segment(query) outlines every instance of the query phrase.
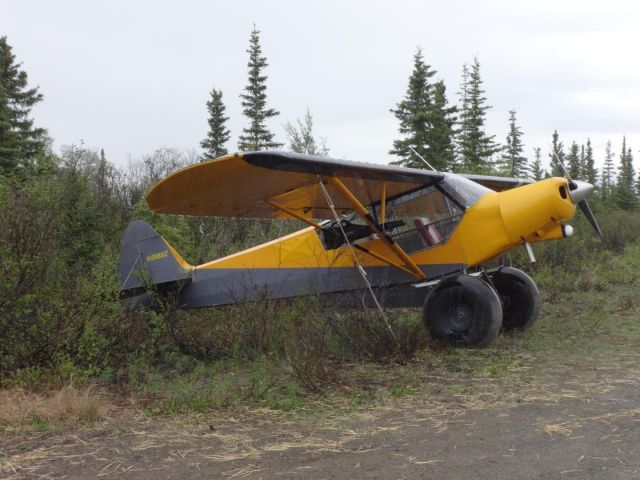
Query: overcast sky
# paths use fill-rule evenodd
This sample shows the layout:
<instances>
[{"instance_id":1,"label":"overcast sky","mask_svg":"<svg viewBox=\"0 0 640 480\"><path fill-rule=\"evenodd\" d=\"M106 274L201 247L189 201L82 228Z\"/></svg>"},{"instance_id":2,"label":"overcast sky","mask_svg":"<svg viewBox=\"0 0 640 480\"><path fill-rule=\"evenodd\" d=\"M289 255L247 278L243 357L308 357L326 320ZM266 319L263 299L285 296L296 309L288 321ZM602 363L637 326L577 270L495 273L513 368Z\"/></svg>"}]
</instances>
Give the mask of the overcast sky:
<instances>
[{"instance_id":1,"label":"overcast sky","mask_svg":"<svg viewBox=\"0 0 640 480\"><path fill-rule=\"evenodd\" d=\"M404 95L416 47L422 46L426 60L446 83L450 102L457 102L462 64L478 55L490 109L487 130L503 143L507 132L508 110L515 109L524 134L525 153L531 157L533 147L540 146L547 155L553 130L557 128L564 143L592 141L600 164L607 138L611 140L617 155L624 133L638 161L640 144L640 3L631 1L406 1L200 1L140 1L0 0L0 35L6 35L33 86L37 84L46 99L33 111L38 125L47 128L57 147L82 141L89 147L104 148L108 158L119 165L161 146L196 149L207 130L206 102L212 87L222 89L233 137L228 148L236 151L238 135L247 122L242 116L239 96L246 83L249 36L254 22L261 33L261 43L268 60L268 104L281 112L270 124L279 141L285 141L283 124L301 118L308 106L314 118L316 135L326 137L333 157L384 163L394 159L387 153L397 135L397 121L389 111Z\"/></svg>"}]
</instances>

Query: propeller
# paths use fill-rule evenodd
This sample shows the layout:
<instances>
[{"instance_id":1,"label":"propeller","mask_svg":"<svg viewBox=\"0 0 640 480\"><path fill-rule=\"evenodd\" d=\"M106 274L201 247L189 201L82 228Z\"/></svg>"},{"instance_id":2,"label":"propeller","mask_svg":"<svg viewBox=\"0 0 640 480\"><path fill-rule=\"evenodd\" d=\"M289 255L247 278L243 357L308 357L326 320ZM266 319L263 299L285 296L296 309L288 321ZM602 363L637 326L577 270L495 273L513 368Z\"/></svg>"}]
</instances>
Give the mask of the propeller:
<instances>
[{"instance_id":1,"label":"propeller","mask_svg":"<svg viewBox=\"0 0 640 480\"><path fill-rule=\"evenodd\" d=\"M574 204L578 206L589 222L598 236L602 237L603 235L602 231L598 224L596 219L586 199L593 191L595 186L587 182L578 180L573 180L562 162L554 151L554 155L559 165L563 171L568 182L569 190L569 194Z\"/></svg>"}]
</instances>

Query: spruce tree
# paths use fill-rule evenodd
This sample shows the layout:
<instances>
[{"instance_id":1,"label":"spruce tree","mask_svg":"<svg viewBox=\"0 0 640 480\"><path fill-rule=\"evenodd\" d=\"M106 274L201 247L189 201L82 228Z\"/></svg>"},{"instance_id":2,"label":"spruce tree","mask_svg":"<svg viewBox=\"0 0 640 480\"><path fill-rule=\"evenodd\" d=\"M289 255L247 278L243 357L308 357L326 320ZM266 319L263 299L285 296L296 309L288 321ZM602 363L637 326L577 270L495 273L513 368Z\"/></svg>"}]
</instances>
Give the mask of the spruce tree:
<instances>
[{"instance_id":1,"label":"spruce tree","mask_svg":"<svg viewBox=\"0 0 640 480\"><path fill-rule=\"evenodd\" d=\"M15 169L21 162L28 163L38 155L44 152L46 141L46 133L44 129L34 127L34 122L30 116L32 107L43 99L42 94L38 92L38 87L27 89L28 77L26 72L20 69L22 63L17 63L11 47L7 42L7 38L3 35L0 39L0 165L3 172L7 173Z\"/></svg>"},{"instance_id":2,"label":"spruce tree","mask_svg":"<svg viewBox=\"0 0 640 480\"><path fill-rule=\"evenodd\" d=\"M239 136L238 149L245 151L254 151L278 148L283 145L274 141L274 134L269 131L265 123L267 119L277 116L279 112L272 108L267 108L266 81L268 77L262 72L268 65L266 57L262 56L262 50L260 45L259 32L254 26L250 39L248 68L249 77L248 84L245 88L245 93L241 94L243 113L250 121L249 126L243 129L243 133Z\"/></svg>"},{"instance_id":3,"label":"spruce tree","mask_svg":"<svg viewBox=\"0 0 640 480\"><path fill-rule=\"evenodd\" d=\"M576 179L582 176L581 168L580 149L577 143L573 141L568 154L566 158L567 162L564 166L568 169L570 177Z\"/></svg>"},{"instance_id":4,"label":"spruce tree","mask_svg":"<svg viewBox=\"0 0 640 480\"><path fill-rule=\"evenodd\" d=\"M633 209L637 204L637 198L635 194L635 175L631 150L626 144L626 137L623 137L622 149L621 151L617 182L615 193L615 200L618 206L623 209Z\"/></svg>"},{"instance_id":5,"label":"spruce tree","mask_svg":"<svg viewBox=\"0 0 640 480\"><path fill-rule=\"evenodd\" d=\"M321 137L318 142L314 137L313 132L313 118L308 107L303 121L297 119L297 127L293 125L289 122L285 125L285 129L289 143L289 150L293 152L311 155L328 156L329 150L326 144L326 139Z\"/></svg>"},{"instance_id":6,"label":"spruce tree","mask_svg":"<svg viewBox=\"0 0 640 480\"><path fill-rule=\"evenodd\" d=\"M210 100L206 103L209 114L208 124L209 130L206 137L201 143L201 147L205 150L203 154L203 160L213 159L228 154L226 144L229 140L230 136L230 132L225 123L230 119L225 114L226 108L222 100L222 91L214 88L210 94Z\"/></svg>"},{"instance_id":7,"label":"spruce tree","mask_svg":"<svg viewBox=\"0 0 640 480\"><path fill-rule=\"evenodd\" d=\"M611 142L607 141L605 152L605 158L602 171L601 180L601 195L604 200L609 200L611 197L614 185L614 166L613 162L614 158Z\"/></svg>"},{"instance_id":8,"label":"spruce tree","mask_svg":"<svg viewBox=\"0 0 640 480\"><path fill-rule=\"evenodd\" d=\"M593 154L593 149L591 144L590 139L587 139L586 147L584 147L584 153L581 168L583 179L594 185L598 184L597 183L598 171L595 167L595 160Z\"/></svg>"},{"instance_id":9,"label":"spruce tree","mask_svg":"<svg viewBox=\"0 0 640 480\"><path fill-rule=\"evenodd\" d=\"M461 100L462 106L460 115L459 152L462 166L465 171L490 173L493 169L491 157L502 149L494 140L495 136L489 136L485 131L485 119L486 113L491 107L487 105L480 75L480 65L478 60L475 56L470 69L465 63L463 67L463 78L461 90Z\"/></svg>"},{"instance_id":10,"label":"spruce tree","mask_svg":"<svg viewBox=\"0 0 640 480\"><path fill-rule=\"evenodd\" d=\"M564 172L558 162L558 158L564 165L565 161L565 156L563 142L559 140L559 135L556 129L552 136L552 150L549 155L550 159L551 171L551 175L555 177L560 177L564 176Z\"/></svg>"},{"instance_id":11,"label":"spruce tree","mask_svg":"<svg viewBox=\"0 0 640 480\"><path fill-rule=\"evenodd\" d=\"M446 95L446 88L444 83L441 79L433 85L433 102L428 111L428 119L431 126L428 142L429 148L426 159L438 170L453 170L455 166L455 161L454 142L456 119L457 107L449 104Z\"/></svg>"},{"instance_id":12,"label":"spruce tree","mask_svg":"<svg viewBox=\"0 0 640 480\"><path fill-rule=\"evenodd\" d=\"M516 122L516 111L512 109L509 113L509 132L506 139L506 144L504 152L500 160L500 173L514 177L523 177L528 175L528 163L527 158L522 155L523 150L522 131Z\"/></svg>"},{"instance_id":13,"label":"spruce tree","mask_svg":"<svg viewBox=\"0 0 640 480\"><path fill-rule=\"evenodd\" d=\"M11 119L11 113L6 96L4 92L4 88L0 83L0 173L4 172L8 173L14 169L21 156L20 142L18 133L12 128Z\"/></svg>"},{"instance_id":14,"label":"spruce tree","mask_svg":"<svg viewBox=\"0 0 640 480\"><path fill-rule=\"evenodd\" d=\"M451 169L453 159L453 151L452 142L455 108L447 106L446 89L442 81L432 83L431 79L437 72L424 62L423 51L419 48L414 56L414 67L410 77L405 97L391 111L399 121L399 132L404 138L394 140L393 147L389 153L401 158L391 164L417 168L428 168L426 164L412 152L411 147L436 169L441 170Z\"/></svg>"},{"instance_id":15,"label":"spruce tree","mask_svg":"<svg viewBox=\"0 0 640 480\"><path fill-rule=\"evenodd\" d=\"M546 172L544 170L542 166L541 157L541 147L534 147L534 159L531 165L530 172L532 178L537 181L542 180L546 176Z\"/></svg>"}]
</instances>

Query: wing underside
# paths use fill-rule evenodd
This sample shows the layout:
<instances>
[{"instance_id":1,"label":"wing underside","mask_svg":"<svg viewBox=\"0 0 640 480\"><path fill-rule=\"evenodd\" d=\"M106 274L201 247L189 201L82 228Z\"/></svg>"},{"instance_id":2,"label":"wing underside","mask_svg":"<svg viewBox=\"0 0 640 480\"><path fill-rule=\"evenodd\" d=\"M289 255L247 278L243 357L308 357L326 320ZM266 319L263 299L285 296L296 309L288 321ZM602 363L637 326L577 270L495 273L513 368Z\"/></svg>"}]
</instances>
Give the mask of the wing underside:
<instances>
[{"instance_id":1,"label":"wing underside","mask_svg":"<svg viewBox=\"0 0 640 480\"><path fill-rule=\"evenodd\" d=\"M154 186L146 197L152 210L159 213L201 216L215 216L253 218L290 218L297 216L309 219L334 219L327 198L327 193L338 214L353 211L353 203L340 194L331 178L338 178L362 205L375 205L384 198L391 199L436 183L443 178L442 174L430 171L348 161L283 152L250 152L230 155L179 170ZM274 204L285 208L275 208ZM296 213L291 215L286 210Z\"/></svg>"}]
</instances>

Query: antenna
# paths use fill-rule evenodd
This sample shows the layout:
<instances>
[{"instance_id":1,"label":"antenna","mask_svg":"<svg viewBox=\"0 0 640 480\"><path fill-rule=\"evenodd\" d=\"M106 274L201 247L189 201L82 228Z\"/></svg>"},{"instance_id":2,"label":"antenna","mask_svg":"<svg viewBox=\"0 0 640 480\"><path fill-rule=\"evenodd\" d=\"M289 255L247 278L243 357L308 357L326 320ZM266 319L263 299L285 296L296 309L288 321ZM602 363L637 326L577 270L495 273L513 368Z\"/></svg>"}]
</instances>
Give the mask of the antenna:
<instances>
[{"instance_id":1,"label":"antenna","mask_svg":"<svg viewBox=\"0 0 640 480\"><path fill-rule=\"evenodd\" d=\"M432 170L437 173L441 173L437 170L430 164L411 146L409 146L409 149L421 160Z\"/></svg>"}]
</instances>

